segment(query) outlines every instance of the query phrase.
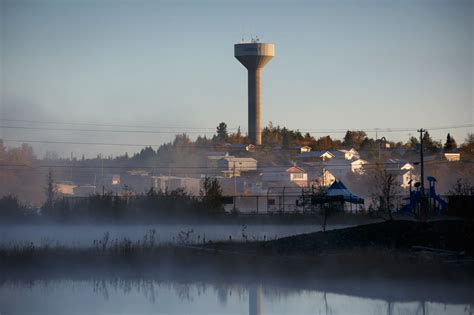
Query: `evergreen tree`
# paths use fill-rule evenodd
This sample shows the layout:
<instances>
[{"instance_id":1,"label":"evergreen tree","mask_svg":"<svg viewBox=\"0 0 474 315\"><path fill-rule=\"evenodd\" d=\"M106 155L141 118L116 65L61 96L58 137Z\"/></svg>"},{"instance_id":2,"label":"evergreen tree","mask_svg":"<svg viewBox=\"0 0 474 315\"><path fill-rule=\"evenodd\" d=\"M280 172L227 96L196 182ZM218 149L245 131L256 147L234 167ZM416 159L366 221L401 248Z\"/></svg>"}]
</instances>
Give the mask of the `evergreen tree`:
<instances>
[{"instance_id":1,"label":"evergreen tree","mask_svg":"<svg viewBox=\"0 0 474 315\"><path fill-rule=\"evenodd\" d=\"M225 141L229 140L228 139L228 134L227 127L226 123L222 122L217 126L216 131L218 140Z\"/></svg>"},{"instance_id":2,"label":"evergreen tree","mask_svg":"<svg viewBox=\"0 0 474 315\"><path fill-rule=\"evenodd\" d=\"M410 148L414 149L415 148L419 145L419 141L417 137L411 136L406 144L407 147Z\"/></svg>"},{"instance_id":3,"label":"evergreen tree","mask_svg":"<svg viewBox=\"0 0 474 315\"><path fill-rule=\"evenodd\" d=\"M444 150L446 151L450 151L457 148L457 144L454 138L450 136L450 132L449 134L448 132L446 142L444 145Z\"/></svg>"}]
</instances>

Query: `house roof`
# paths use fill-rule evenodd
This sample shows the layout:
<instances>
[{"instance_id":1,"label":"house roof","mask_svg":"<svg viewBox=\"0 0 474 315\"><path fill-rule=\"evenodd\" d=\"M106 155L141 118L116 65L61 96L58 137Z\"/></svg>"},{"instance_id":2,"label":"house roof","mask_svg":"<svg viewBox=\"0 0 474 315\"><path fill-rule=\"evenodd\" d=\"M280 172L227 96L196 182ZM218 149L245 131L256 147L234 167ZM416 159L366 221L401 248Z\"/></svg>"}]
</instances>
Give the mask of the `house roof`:
<instances>
[{"instance_id":1,"label":"house roof","mask_svg":"<svg viewBox=\"0 0 474 315\"><path fill-rule=\"evenodd\" d=\"M226 156L228 157L223 157L223 159L228 161L231 162L257 162L257 160L253 158L246 157L242 157Z\"/></svg>"},{"instance_id":2,"label":"house roof","mask_svg":"<svg viewBox=\"0 0 474 315\"><path fill-rule=\"evenodd\" d=\"M360 159L358 159L351 161L351 165L352 164L357 162L362 164L366 164L369 162L365 160L358 158Z\"/></svg>"},{"instance_id":3,"label":"house roof","mask_svg":"<svg viewBox=\"0 0 474 315\"><path fill-rule=\"evenodd\" d=\"M291 173L306 173L306 171L304 169L294 166L291 167L286 170L286 172Z\"/></svg>"},{"instance_id":4,"label":"house roof","mask_svg":"<svg viewBox=\"0 0 474 315\"><path fill-rule=\"evenodd\" d=\"M227 156L229 156L228 152L208 152L207 155L208 158L217 158L217 157L221 158Z\"/></svg>"},{"instance_id":5,"label":"house roof","mask_svg":"<svg viewBox=\"0 0 474 315\"><path fill-rule=\"evenodd\" d=\"M297 155L297 158L321 158L322 153L320 152L322 151L313 151L309 152L303 152Z\"/></svg>"}]
</instances>

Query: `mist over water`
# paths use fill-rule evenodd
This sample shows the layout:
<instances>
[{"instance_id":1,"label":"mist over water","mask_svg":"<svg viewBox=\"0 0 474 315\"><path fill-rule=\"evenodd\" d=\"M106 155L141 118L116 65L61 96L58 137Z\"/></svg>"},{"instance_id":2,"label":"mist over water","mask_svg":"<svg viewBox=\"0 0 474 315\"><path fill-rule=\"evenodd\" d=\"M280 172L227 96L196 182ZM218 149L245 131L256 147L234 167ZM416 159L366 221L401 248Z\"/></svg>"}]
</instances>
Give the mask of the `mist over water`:
<instances>
[{"instance_id":1,"label":"mist over water","mask_svg":"<svg viewBox=\"0 0 474 315\"><path fill-rule=\"evenodd\" d=\"M112 279L82 280L59 279L50 281L7 282L0 285L0 313L5 314L215 314L246 314L253 315L276 314L426 314L470 314L474 311L472 300L455 298L450 302L452 294L448 290L443 301L435 300L418 300L410 297L410 292L417 288L409 288L406 298L400 299L368 297L361 282L360 295L349 295L344 293L344 287L351 283L338 282L338 286L329 291L312 290L257 284L210 282L187 283L179 281L173 282L161 282L153 280L134 280L119 278ZM403 289L398 283L386 281L385 285L388 291L395 291ZM429 296L429 291L421 285L420 290L424 290L424 296Z\"/></svg>"},{"instance_id":2,"label":"mist over water","mask_svg":"<svg viewBox=\"0 0 474 315\"><path fill-rule=\"evenodd\" d=\"M95 240L100 240L108 231L111 240L128 238L133 241L141 240L150 230L156 230L156 243L176 243L180 241L180 234L184 232L189 233L188 243L198 243L228 240L242 241L246 239L251 240L268 240L298 234L320 231L322 227L318 224L298 225L247 225L231 224L225 225L211 224L205 225L197 224L158 225L44 225L0 226L0 246L10 246L19 244L50 245L73 246L91 246ZM347 227L349 225L331 225L328 229Z\"/></svg>"}]
</instances>

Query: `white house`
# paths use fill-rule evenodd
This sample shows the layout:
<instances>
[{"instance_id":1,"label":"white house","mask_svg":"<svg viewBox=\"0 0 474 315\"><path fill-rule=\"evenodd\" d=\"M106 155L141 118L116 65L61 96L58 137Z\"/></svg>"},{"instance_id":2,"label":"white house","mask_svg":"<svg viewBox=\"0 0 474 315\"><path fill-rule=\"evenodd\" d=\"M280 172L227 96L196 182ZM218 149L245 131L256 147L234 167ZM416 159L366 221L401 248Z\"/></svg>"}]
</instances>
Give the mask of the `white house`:
<instances>
[{"instance_id":1,"label":"white house","mask_svg":"<svg viewBox=\"0 0 474 315\"><path fill-rule=\"evenodd\" d=\"M456 161L460 161L460 152L446 152L445 151L444 156L446 160L451 162Z\"/></svg>"},{"instance_id":2,"label":"white house","mask_svg":"<svg viewBox=\"0 0 474 315\"><path fill-rule=\"evenodd\" d=\"M358 159L351 162L351 171L354 173L363 174L364 172L364 165L368 163L366 160L360 159Z\"/></svg>"},{"instance_id":3,"label":"white house","mask_svg":"<svg viewBox=\"0 0 474 315\"><path fill-rule=\"evenodd\" d=\"M282 168L276 167L264 169L262 173L262 181L267 182L271 182L278 183L283 186L290 184L294 184L301 187L305 187L308 186L308 174L304 169L294 166L287 168Z\"/></svg>"},{"instance_id":4,"label":"white house","mask_svg":"<svg viewBox=\"0 0 474 315\"><path fill-rule=\"evenodd\" d=\"M331 173L331 171L324 169L320 177L317 178L316 181L319 186L328 187L334 183L336 179L335 175Z\"/></svg>"},{"instance_id":5,"label":"white house","mask_svg":"<svg viewBox=\"0 0 474 315\"><path fill-rule=\"evenodd\" d=\"M69 181L58 181L54 183L54 185L57 193L58 193L62 195L73 195L74 193L74 188L77 187L73 182Z\"/></svg>"},{"instance_id":6,"label":"white house","mask_svg":"<svg viewBox=\"0 0 474 315\"><path fill-rule=\"evenodd\" d=\"M408 170L404 172L402 172L401 177L401 184L400 186L405 189L410 187L410 181L411 181L412 188L413 186L416 181L418 181L418 176L414 174L412 170Z\"/></svg>"},{"instance_id":7,"label":"white house","mask_svg":"<svg viewBox=\"0 0 474 315\"><path fill-rule=\"evenodd\" d=\"M400 169L403 170L414 170L415 166L414 168L414 165L408 162L402 165Z\"/></svg>"},{"instance_id":8,"label":"white house","mask_svg":"<svg viewBox=\"0 0 474 315\"><path fill-rule=\"evenodd\" d=\"M360 157L358 152L353 148L352 148L348 150L344 149L337 150L340 152L344 154L344 158L347 160L359 159Z\"/></svg>"},{"instance_id":9,"label":"white house","mask_svg":"<svg viewBox=\"0 0 474 315\"><path fill-rule=\"evenodd\" d=\"M303 146L299 148L300 153L309 152L311 152L312 148L309 146Z\"/></svg>"},{"instance_id":10,"label":"white house","mask_svg":"<svg viewBox=\"0 0 474 315\"><path fill-rule=\"evenodd\" d=\"M326 151L324 151L324 152L320 154L320 156L321 160L326 161L336 157L336 152Z\"/></svg>"}]
</instances>

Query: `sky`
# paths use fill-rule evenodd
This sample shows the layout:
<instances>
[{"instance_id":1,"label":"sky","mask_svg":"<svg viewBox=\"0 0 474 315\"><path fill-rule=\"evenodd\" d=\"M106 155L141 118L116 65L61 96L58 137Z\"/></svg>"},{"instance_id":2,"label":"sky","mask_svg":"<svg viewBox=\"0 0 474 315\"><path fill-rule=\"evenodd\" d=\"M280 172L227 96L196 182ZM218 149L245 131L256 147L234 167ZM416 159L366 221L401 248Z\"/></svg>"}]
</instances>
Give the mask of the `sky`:
<instances>
[{"instance_id":1,"label":"sky","mask_svg":"<svg viewBox=\"0 0 474 315\"><path fill-rule=\"evenodd\" d=\"M92 1L0 0L0 127L0 139L30 141L39 157L50 151L58 152L60 156L116 155L137 152L142 144L158 145L173 139L175 133L185 132L193 139L199 134L212 135L219 122L225 121L232 131L239 126L247 131L247 77L245 68L233 57L233 45L243 38L248 40L253 36L276 45L276 56L264 69L262 86L263 122L311 132L316 137L328 134L341 139L347 129L371 130L369 137L384 136L390 140L407 140L410 135L416 136L416 128L427 128L435 140L445 139L448 131L461 143L468 132L474 132L474 0L408 0L256 1ZM466 125L471 127L441 129L436 128ZM17 146L22 142L6 141L8 146ZM109 145L78 144L83 143L105 143ZM134 144L138 146L113 145L109 144Z\"/></svg>"}]
</instances>

